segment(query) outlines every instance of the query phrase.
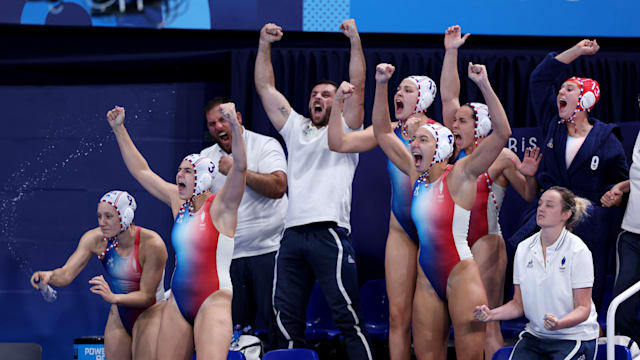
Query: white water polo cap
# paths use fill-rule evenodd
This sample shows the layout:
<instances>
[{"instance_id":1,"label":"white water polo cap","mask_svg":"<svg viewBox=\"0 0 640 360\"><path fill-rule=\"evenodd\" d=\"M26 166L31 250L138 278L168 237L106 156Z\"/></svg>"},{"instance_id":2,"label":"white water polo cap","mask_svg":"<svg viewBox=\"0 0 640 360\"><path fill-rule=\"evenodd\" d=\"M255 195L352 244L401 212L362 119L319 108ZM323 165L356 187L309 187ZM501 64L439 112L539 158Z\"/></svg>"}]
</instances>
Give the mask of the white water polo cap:
<instances>
[{"instance_id":1,"label":"white water polo cap","mask_svg":"<svg viewBox=\"0 0 640 360\"><path fill-rule=\"evenodd\" d=\"M104 202L114 207L116 210L119 217L120 227L121 231L126 230L131 224L134 218L134 213L137 207L135 200L127 191L112 190L101 197L100 202Z\"/></svg>"},{"instance_id":2,"label":"white water polo cap","mask_svg":"<svg viewBox=\"0 0 640 360\"><path fill-rule=\"evenodd\" d=\"M466 104L474 111L475 123L475 132L474 136L475 140L475 145L478 146L478 139L488 136L491 130L492 126L491 120L488 107L486 104L474 102Z\"/></svg>"},{"instance_id":3,"label":"white water polo cap","mask_svg":"<svg viewBox=\"0 0 640 360\"><path fill-rule=\"evenodd\" d=\"M426 124L421 126L430 132L436 141L436 147L434 155L430 165L441 162L446 161L453 153L453 135L451 131L447 128L437 123L432 124Z\"/></svg>"},{"instance_id":4,"label":"white water polo cap","mask_svg":"<svg viewBox=\"0 0 640 360\"><path fill-rule=\"evenodd\" d=\"M196 196L204 192L209 190L213 184L213 179L215 172L215 165L213 161L207 157L202 156L199 154L191 154L182 159L190 162L194 168L195 182L193 196Z\"/></svg>"},{"instance_id":5,"label":"white water polo cap","mask_svg":"<svg viewBox=\"0 0 640 360\"><path fill-rule=\"evenodd\" d=\"M405 78L415 83L418 89L418 101L416 105L414 112L419 113L425 112L430 107L434 100L437 92L437 87L434 81L430 78L426 76L419 76L415 75Z\"/></svg>"}]
</instances>

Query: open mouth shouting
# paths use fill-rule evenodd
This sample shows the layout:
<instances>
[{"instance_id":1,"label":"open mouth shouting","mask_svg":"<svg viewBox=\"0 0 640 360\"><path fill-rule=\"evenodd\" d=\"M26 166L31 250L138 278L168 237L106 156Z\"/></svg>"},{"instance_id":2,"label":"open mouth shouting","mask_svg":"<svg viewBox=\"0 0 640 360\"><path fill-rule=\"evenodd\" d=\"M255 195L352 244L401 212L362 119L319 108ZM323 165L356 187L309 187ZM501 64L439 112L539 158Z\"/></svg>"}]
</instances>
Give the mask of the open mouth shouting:
<instances>
[{"instance_id":1,"label":"open mouth shouting","mask_svg":"<svg viewBox=\"0 0 640 360\"><path fill-rule=\"evenodd\" d=\"M400 99L396 99L395 102L395 111L396 115L402 113L404 109L404 104Z\"/></svg>"},{"instance_id":2,"label":"open mouth shouting","mask_svg":"<svg viewBox=\"0 0 640 360\"><path fill-rule=\"evenodd\" d=\"M229 138L229 134L225 131L222 131L218 133L218 137L223 141L228 141L230 137Z\"/></svg>"},{"instance_id":3,"label":"open mouth shouting","mask_svg":"<svg viewBox=\"0 0 640 360\"><path fill-rule=\"evenodd\" d=\"M412 154L414 158L414 164L416 169L420 169L423 164L423 157L421 153L417 151L413 151Z\"/></svg>"},{"instance_id":4,"label":"open mouth shouting","mask_svg":"<svg viewBox=\"0 0 640 360\"><path fill-rule=\"evenodd\" d=\"M314 117L323 115L322 114L323 110L322 104L319 102L314 102L312 106L312 114Z\"/></svg>"},{"instance_id":5,"label":"open mouth shouting","mask_svg":"<svg viewBox=\"0 0 640 360\"><path fill-rule=\"evenodd\" d=\"M463 144L463 140L461 136L457 131L454 131L452 132L454 136L454 140L456 147L461 148Z\"/></svg>"},{"instance_id":6,"label":"open mouth shouting","mask_svg":"<svg viewBox=\"0 0 640 360\"><path fill-rule=\"evenodd\" d=\"M558 107L559 111L561 111L567 107L567 102L565 98L564 97L560 97L559 99L558 97Z\"/></svg>"}]
</instances>

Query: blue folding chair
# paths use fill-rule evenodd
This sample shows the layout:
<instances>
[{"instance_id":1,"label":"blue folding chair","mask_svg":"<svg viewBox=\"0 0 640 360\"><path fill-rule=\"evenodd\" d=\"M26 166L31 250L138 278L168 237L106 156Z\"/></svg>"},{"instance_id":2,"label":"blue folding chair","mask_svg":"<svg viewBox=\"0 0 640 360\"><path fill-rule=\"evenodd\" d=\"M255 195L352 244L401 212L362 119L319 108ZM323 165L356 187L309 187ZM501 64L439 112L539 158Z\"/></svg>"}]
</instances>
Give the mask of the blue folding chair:
<instances>
[{"instance_id":1,"label":"blue folding chair","mask_svg":"<svg viewBox=\"0 0 640 360\"><path fill-rule=\"evenodd\" d=\"M503 338L508 339L518 339L520 334L524 329L528 321L523 315L522 317L515 319L503 321L500 322L501 331Z\"/></svg>"},{"instance_id":2,"label":"blue folding chair","mask_svg":"<svg viewBox=\"0 0 640 360\"><path fill-rule=\"evenodd\" d=\"M632 360L631 354L629 350L626 346L620 345L615 345L615 360ZM508 347L504 347L500 349L493 355L492 360L505 360L509 359L509 357L514 347L510 346ZM606 344L599 344L597 349L596 360L606 360Z\"/></svg>"},{"instance_id":3,"label":"blue folding chair","mask_svg":"<svg viewBox=\"0 0 640 360\"><path fill-rule=\"evenodd\" d=\"M243 353L239 351L234 351L230 350L228 353L227 360L246 360L246 359Z\"/></svg>"},{"instance_id":4,"label":"blue folding chair","mask_svg":"<svg viewBox=\"0 0 640 360\"><path fill-rule=\"evenodd\" d=\"M360 289L360 293L363 321L368 333L373 340L377 340L384 341L388 339L389 329L389 303L386 288L386 284L384 279L368 280Z\"/></svg>"},{"instance_id":5,"label":"blue folding chair","mask_svg":"<svg viewBox=\"0 0 640 360\"><path fill-rule=\"evenodd\" d=\"M508 360L512 351L513 351L513 346L508 346L500 349L496 352L494 354L492 358L492 360Z\"/></svg>"},{"instance_id":6,"label":"blue folding chair","mask_svg":"<svg viewBox=\"0 0 640 360\"><path fill-rule=\"evenodd\" d=\"M230 350L228 353L227 360L247 360L242 352ZM195 353L194 354L192 357L192 360L196 360L197 357Z\"/></svg>"},{"instance_id":7,"label":"blue folding chair","mask_svg":"<svg viewBox=\"0 0 640 360\"><path fill-rule=\"evenodd\" d=\"M263 360L319 360L319 357L315 351L308 349L283 349L281 350L274 350L266 353L262 359Z\"/></svg>"},{"instance_id":8,"label":"blue folding chair","mask_svg":"<svg viewBox=\"0 0 640 360\"><path fill-rule=\"evenodd\" d=\"M316 341L321 341L333 339L340 334L340 331L336 329L333 323L330 307L329 307L317 282L316 282L312 291L307 309L307 317L305 335L307 340Z\"/></svg>"},{"instance_id":9,"label":"blue folding chair","mask_svg":"<svg viewBox=\"0 0 640 360\"><path fill-rule=\"evenodd\" d=\"M632 360L632 356L630 350L626 346L620 345L615 345L615 360ZM596 360L607 360L606 348L606 344L599 344L597 349Z\"/></svg>"}]
</instances>

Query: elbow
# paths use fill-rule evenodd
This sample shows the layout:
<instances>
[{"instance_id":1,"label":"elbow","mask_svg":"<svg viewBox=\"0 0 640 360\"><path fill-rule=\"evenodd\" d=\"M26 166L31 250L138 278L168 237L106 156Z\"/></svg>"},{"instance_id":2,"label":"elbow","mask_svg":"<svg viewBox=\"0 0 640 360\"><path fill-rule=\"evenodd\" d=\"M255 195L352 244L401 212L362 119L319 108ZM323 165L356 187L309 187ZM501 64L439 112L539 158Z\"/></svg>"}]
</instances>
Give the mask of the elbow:
<instances>
[{"instance_id":1,"label":"elbow","mask_svg":"<svg viewBox=\"0 0 640 360\"><path fill-rule=\"evenodd\" d=\"M506 120L505 118L504 125L500 130L500 136L506 141L504 142L508 141L508 139L512 134L512 130L509 124L507 118Z\"/></svg>"},{"instance_id":2,"label":"elbow","mask_svg":"<svg viewBox=\"0 0 640 360\"><path fill-rule=\"evenodd\" d=\"M143 308L149 307L155 303L156 297L155 299L155 294L151 293L145 293L144 300L143 298L143 303L141 304Z\"/></svg>"},{"instance_id":3,"label":"elbow","mask_svg":"<svg viewBox=\"0 0 640 360\"><path fill-rule=\"evenodd\" d=\"M286 178L282 179L276 183L276 185L273 190L272 197L272 198L276 199L280 199L281 198L286 194L287 186L287 182Z\"/></svg>"},{"instance_id":4,"label":"elbow","mask_svg":"<svg viewBox=\"0 0 640 360\"><path fill-rule=\"evenodd\" d=\"M335 140L332 136L329 136L328 145L328 146L330 150L335 152L339 152L340 146L340 142Z\"/></svg>"},{"instance_id":5,"label":"elbow","mask_svg":"<svg viewBox=\"0 0 640 360\"><path fill-rule=\"evenodd\" d=\"M279 187L273 191L272 198L275 199L279 199L283 197L285 195L286 191L286 186L282 188Z\"/></svg>"},{"instance_id":6,"label":"elbow","mask_svg":"<svg viewBox=\"0 0 640 360\"><path fill-rule=\"evenodd\" d=\"M334 152L344 152L342 148L342 142L340 141L331 141L331 139L328 143L329 149ZM285 186L286 188L286 185Z\"/></svg>"}]
</instances>

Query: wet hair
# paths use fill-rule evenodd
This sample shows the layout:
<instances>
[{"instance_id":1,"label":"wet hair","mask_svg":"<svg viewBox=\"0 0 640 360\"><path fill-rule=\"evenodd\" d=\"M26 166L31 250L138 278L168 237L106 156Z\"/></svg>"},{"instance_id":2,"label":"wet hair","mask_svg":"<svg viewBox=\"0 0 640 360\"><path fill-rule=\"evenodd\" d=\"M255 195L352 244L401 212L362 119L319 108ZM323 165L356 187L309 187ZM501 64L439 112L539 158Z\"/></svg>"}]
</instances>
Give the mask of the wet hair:
<instances>
[{"instance_id":1,"label":"wet hair","mask_svg":"<svg viewBox=\"0 0 640 360\"><path fill-rule=\"evenodd\" d=\"M566 188L558 186L553 186L546 191L555 191L559 193L561 197L562 212L571 211L571 216L566 220L565 226L568 230L572 231L575 225L588 216L588 209L591 205L591 202L587 199L577 196L570 190Z\"/></svg>"},{"instance_id":2,"label":"wet hair","mask_svg":"<svg viewBox=\"0 0 640 360\"><path fill-rule=\"evenodd\" d=\"M311 88L312 89L318 85L324 84L328 84L334 86L336 90L336 92L339 86L334 81L326 79L320 79L322 80L318 80Z\"/></svg>"},{"instance_id":3,"label":"wet hair","mask_svg":"<svg viewBox=\"0 0 640 360\"><path fill-rule=\"evenodd\" d=\"M207 102L204 108L204 113L205 117L210 110L219 105L225 103L233 103L233 101L229 98L225 96L216 96Z\"/></svg>"}]
</instances>

